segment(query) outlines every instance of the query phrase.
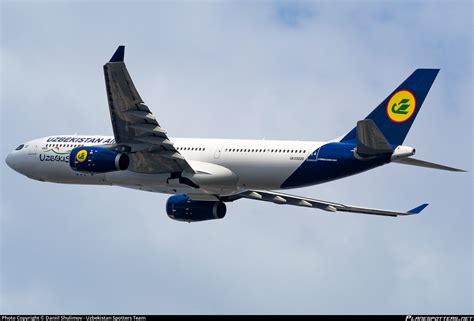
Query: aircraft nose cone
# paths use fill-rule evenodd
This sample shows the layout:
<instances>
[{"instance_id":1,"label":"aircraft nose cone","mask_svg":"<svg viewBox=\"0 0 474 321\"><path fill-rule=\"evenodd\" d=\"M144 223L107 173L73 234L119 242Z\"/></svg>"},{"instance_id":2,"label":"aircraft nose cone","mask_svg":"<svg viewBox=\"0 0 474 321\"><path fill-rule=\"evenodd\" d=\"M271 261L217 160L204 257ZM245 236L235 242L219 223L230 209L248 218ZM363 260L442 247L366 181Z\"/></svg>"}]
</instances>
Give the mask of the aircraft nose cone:
<instances>
[{"instance_id":1,"label":"aircraft nose cone","mask_svg":"<svg viewBox=\"0 0 474 321\"><path fill-rule=\"evenodd\" d=\"M11 168L15 170L14 165L13 157L12 153L9 153L6 158L5 161L7 165Z\"/></svg>"},{"instance_id":2,"label":"aircraft nose cone","mask_svg":"<svg viewBox=\"0 0 474 321\"><path fill-rule=\"evenodd\" d=\"M6 164L12 169L18 172L20 172L20 164L18 164L17 155L14 154L16 153L10 152L7 156L5 160Z\"/></svg>"}]
</instances>

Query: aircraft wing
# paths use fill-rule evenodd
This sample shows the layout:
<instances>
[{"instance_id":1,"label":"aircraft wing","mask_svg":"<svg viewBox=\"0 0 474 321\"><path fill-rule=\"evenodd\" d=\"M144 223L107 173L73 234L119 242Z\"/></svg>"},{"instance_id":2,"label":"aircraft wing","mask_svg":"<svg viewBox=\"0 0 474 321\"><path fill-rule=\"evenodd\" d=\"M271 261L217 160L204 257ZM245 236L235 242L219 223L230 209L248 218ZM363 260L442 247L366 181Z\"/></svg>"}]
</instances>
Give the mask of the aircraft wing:
<instances>
[{"instance_id":1,"label":"aircraft wing","mask_svg":"<svg viewBox=\"0 0 474 321\"><path fill-rule=\"evenodd\" d=\"M296 196L272 191L254 190L248 190L228 197L228 201L238 200L236 199L244 198L275 203L278 204L284 204L319 209L331 212L349 212L363 214L367 214L387 216L412 215L420 213L429 204L423 204L413 209L406 212L390 211L387 210L359 207L309 198Z\"/></svg>"},{"instance_id":2,"label":"aircraft wing","mask_svg":"<svg viewBox=\"0 0 474 321\"><path fill-rule=\"evenodd\" d=\"M145 105L135 87L124 62L124 46L119 46L109 62L104 65L104 74L111 120L116 143L115 150L130 152L131 166L130 170L143 173L159 173L188 171L194 172L189 164L175 148L149 108Z\"/></svg>"}]
</instances>

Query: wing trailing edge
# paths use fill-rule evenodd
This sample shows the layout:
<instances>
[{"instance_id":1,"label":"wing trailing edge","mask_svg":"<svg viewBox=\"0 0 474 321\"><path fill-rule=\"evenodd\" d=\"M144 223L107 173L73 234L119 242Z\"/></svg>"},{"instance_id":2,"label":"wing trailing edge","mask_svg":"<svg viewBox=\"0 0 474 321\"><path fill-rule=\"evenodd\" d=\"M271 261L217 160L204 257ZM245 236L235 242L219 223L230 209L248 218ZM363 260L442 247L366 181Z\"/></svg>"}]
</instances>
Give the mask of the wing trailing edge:
<instances>
[{"instance_id":1,"label":"wing trailing edge","mask_svg":"<svg viewBox=\"0 0 474 321\"><path fill-rule=\"evenodd\" d=\"M468 172L465 170L451 167L439 164L429 162L409 157L410 158L404 158L396 160L394 162L407 165L422 167L435 169L442 170L458 172Z\"/></svg>"}]
</instances>

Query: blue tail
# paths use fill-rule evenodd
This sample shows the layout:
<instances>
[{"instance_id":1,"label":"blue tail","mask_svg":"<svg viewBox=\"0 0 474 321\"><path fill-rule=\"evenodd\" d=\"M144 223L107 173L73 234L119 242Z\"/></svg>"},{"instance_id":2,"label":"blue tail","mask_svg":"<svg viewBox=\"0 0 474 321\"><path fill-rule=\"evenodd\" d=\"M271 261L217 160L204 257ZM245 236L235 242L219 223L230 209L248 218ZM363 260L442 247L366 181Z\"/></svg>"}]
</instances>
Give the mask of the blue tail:
<instances>
[{"instance_id":1,"label":"blue tail","mask_svg":"<svg viewBox=\"0 0 474 321\"><path fill-rule=\"evenodd\" d=\"M390 144L397 145L402 144L426 97L440 69L417 69L395 90L376 108L365 118L373 120ZM356 127L355 127L340 141L347 141L356 140Z\"/></svg>"}]
</instances>

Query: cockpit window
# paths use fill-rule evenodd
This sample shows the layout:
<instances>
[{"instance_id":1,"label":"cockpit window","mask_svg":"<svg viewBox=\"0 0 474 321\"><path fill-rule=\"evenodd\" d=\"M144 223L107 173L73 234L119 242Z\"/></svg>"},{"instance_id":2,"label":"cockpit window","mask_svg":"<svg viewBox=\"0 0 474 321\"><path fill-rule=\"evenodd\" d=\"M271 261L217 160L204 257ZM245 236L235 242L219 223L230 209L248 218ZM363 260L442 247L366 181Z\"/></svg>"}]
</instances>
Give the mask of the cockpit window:
<instances>
[{"instance_id":1,"label":"cockpit window","mask_svg":"<svg viewBox=\"0 0 474 321\"><path fill-rule=\"evenodd\" d=\"M22 144L18 146L15 150L21 150L24 146L24 144Z\"/></svg>"}]
</instances>

